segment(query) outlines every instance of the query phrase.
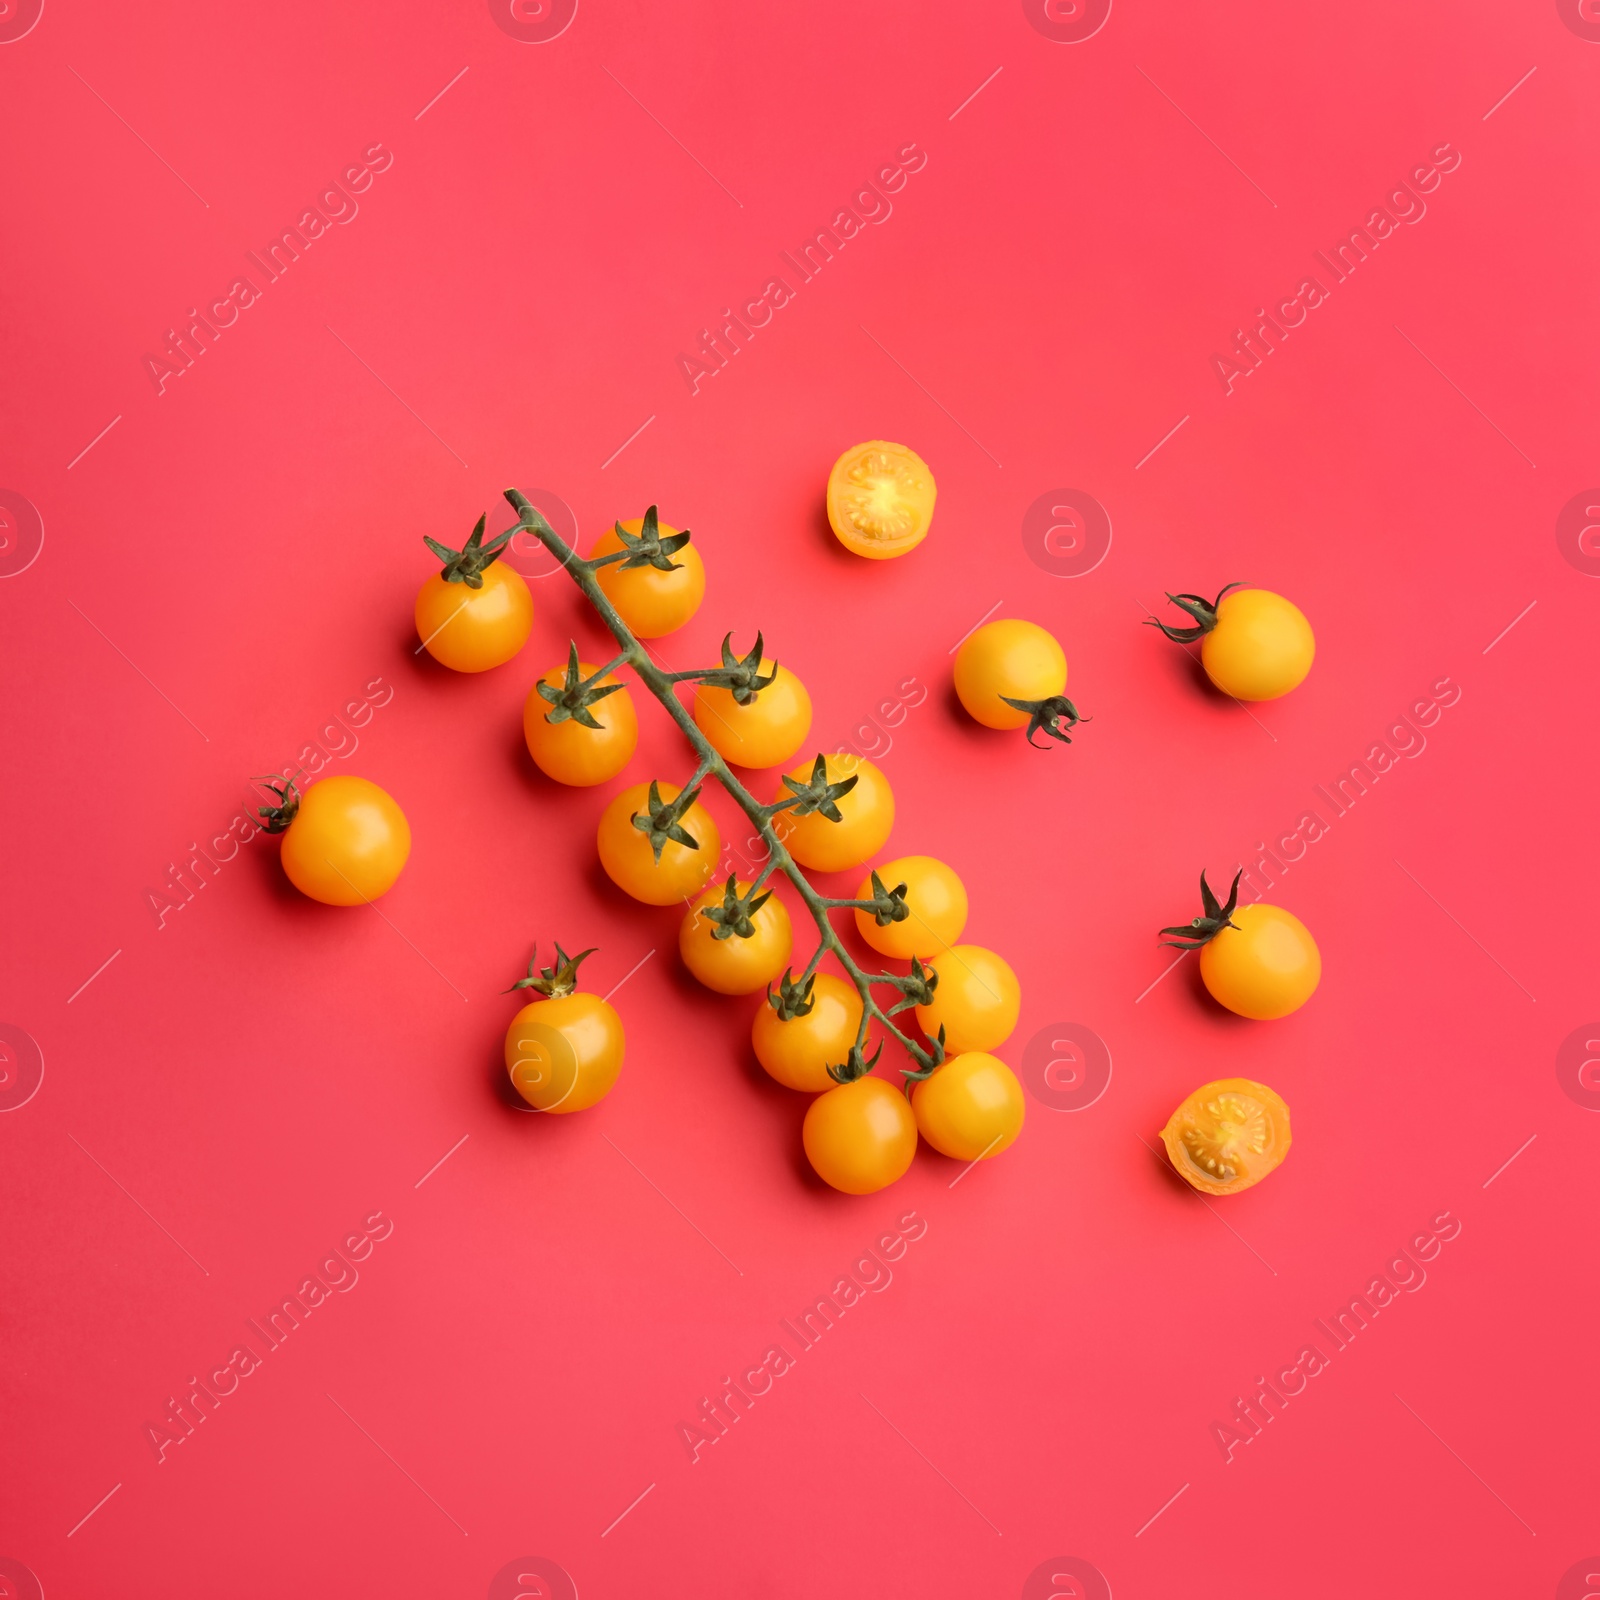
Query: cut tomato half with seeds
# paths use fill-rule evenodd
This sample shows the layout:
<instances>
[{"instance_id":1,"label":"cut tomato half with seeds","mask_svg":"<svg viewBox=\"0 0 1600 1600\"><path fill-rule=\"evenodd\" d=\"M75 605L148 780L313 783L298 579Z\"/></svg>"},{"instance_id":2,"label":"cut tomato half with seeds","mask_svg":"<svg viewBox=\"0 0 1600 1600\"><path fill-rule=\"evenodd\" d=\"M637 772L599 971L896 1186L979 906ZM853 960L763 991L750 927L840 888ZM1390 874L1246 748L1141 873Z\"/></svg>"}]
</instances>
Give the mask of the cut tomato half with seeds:
<instances>
[{"instance_id":1,"label":"cut tomato half with seeds","mask_svg":"<svg viewBox=\"0 0 1600 1600\"><path fill-rule=\"evenodd\" d=\"M1282 1163L1291 1145L1289 1110L1283 1099L1267 1086L1247 1079L1227 1079L1206 1084L1189 1095L1176 1109L1161 1135L1172 1165L1184 1179L1201 1192L1219 1195L1235 1193L1259 1182Z\"/></svg>"},{"instance_id":2,"label":"cut tomato half with seeds","mask_svg":"<svg viewBox=\"0 0 1600 1600\"><path fill-rule=\"evenodd\" d=\"M935 505L936 485L927 464L909 447L876 439L853 447L840 456L830 473L827 488L827 512L833 532L847 549L870 559L890 559L913 549L927 535Z\"/></svg>"}]
</instances>

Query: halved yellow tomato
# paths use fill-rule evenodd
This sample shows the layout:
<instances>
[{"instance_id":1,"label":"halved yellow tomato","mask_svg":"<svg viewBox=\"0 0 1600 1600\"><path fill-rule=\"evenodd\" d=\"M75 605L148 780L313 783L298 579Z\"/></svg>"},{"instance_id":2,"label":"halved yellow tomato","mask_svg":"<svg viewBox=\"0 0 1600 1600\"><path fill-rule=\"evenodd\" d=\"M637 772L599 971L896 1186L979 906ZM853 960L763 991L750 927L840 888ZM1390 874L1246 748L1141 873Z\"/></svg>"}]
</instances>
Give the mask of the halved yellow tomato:
<instances>
[{"instance_id":1,"label":"halved yellow tomato","mask_svg":"<svg viewBox=\"0 0 1600 1600\"><path fill-rule=\"evenodd\" d=\"M1171 1162L1179 1174L1196 1189L1215 1196L1236 1193L1261 1181L1285 1159L1291 1144L1289 1109L1273 1089L1248 1079L1234 1078L1207 1083L1192 1093L1177 1107L1160 1135Z\"/></svg>"},{"instance_id":2,"label":"halved yellow tomato","mask_svg":"<svg viewBox=\"0 0 1600 1600\"><path fill-rule=\"evenodd\" d=\"M936 485L928 465L910 448L880 439L853 446L841 455L830 472L827 487L827 511L831 527L841 543L855 554L879 560L900 556L918 545L928 532L935 505Z\"/></svg>"}]
</instances>

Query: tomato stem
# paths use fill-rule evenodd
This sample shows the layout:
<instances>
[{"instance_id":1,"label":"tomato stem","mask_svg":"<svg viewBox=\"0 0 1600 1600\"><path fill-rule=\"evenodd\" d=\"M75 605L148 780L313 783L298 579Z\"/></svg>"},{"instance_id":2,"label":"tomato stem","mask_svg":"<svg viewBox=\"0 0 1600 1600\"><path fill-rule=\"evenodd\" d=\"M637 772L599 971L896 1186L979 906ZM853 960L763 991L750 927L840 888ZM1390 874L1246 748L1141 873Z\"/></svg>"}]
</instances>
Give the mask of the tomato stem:
<instances>
[{"instance_id":1,"label":"tomato stem","mask_svg":"<svg viewBox=\"0 0 1600 1600\"><path fill-rule=\"evenodd\" d=\"M944 1058L942 1041L916 1042L901 1030L872 995L873 985L890 985L907 995L924 982L915 975L865 974L841 941L829 918L830 903L814 889L773 828L772 817L791 808L799 816L818 810L831 821L841 820L834 802L856 785L856 776L829 783L824 755L817 755L810 780L803 785L786 776L782 782L792 793L770 806L757 802L706 738L673 689L681 675L668 674L656 665L611 603L595 576L597 568L615 557L580 559L521 492L509 487L504 495L520 519L504 538L524 530L532 532L568 572L614 636L626 661L671 717L700 758L696 773L677 800L667 807L653 794L651 815L635 817L634 825L650 833L659 857L657 826L663 812L676 807L669 826L682 832L678 819L692 802L692 794L705 777L713 776L748 818L769 851L768 873L782 870L806 906L818 930L819 944L805 975L810 978L825 951L835 957L860 996L864 1008L854 1047L838 1081L852 1081L872 1068L862 1052L868 1028L875 1019L925 1072ZM657 533L656 507L647 510L640 536L629 536L618 526L630 565L653 565L671 570L670 556L690 541L687 531L662 540Z\"/></svg>"},{"instance_id":2,"label":"tomato stem","mask_svg":"<svg viewBox=\"0 0 1600 1600\"><path fill-rule=\"evenodd\" d=\"M1146 625L1156 626L1170 640L1184 644L1195 642L1216 628L1218 621L1217 611L1222 598L1232 589L1242 587L1242 583L1236 582L1224 586L1214 601L1208 601L1202 596L1189 593L1167 594L1166 599L1194 618L1195 627L1173 628L1153 615L1146 619Z\"/></svg>"},{"instance_id":3,"label":"tomato stem","mask_svg":"<svg viewBox=\"0 0 1600 1600\"><path fill-rule=\"evenodd\" d=\"M1237 906L1242 867L1235 875L1228 900L1225 905L1220 904L1210 888L1203 869L1200 878L1203 914L1186 924L1162 928L1160 934L1178 936L1162 939L1163 944L1186 951L1200 948L1210 942L1225 928L1237 928L1230 918Z\"/></svg>"}]
</instances>

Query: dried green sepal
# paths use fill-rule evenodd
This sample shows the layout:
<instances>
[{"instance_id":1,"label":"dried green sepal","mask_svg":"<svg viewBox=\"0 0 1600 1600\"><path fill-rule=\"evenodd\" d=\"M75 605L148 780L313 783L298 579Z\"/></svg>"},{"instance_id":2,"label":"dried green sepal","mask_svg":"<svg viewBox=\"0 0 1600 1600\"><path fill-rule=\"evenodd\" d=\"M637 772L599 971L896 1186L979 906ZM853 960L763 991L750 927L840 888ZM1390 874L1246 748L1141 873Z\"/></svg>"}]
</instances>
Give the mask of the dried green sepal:
<instances>
[{"instance_id":1,"label":"dried green sepal","mask_svg":"<svg viewBox=\"0 0 1600 1600\"><path fill-rule=\"evenodd\" d=\"M511 538L521 527L520 523L500 534L485 545L482 540L486 524L486 514L479 518L469 539L461 551L457 551L425 535L424 543L443 564L441 575L447 583L463 583L471 589L480 589L483 583L482 572L503 554Z\"/></svg>"},{"instance_id":2,"label":"dried green sepal","mask_svg":"<svg viewBox=\"0 0 1600 1600\"><path fill-rule=\"evenodd\" d=\"M817 754L809 781L801 783L786 774L782 779L782 786L791 791L790 796L781 799L767 809L772 813L787 809L797 818L817 812L831 822L842 822L843 818L835 802L855 787L860 775L854 774L837 782L828 782L825 755Z\"/></svg>"},{"instance_id":3,"label":"dried green sepal","mask_svg":"<svg viewBox=\"0 0 1600 1600\"><path fill-rule=\"evenodd\" d=\"M555 947L556 959L554 966L536 970L537 943L530 961L527 976L515 982L505 993L512 993L522 989L530 989L547 998L557 998L571 994L576 990L578 969L582 962L598 948L594 947L569 957L558 942Z\"/></svg>"},{"instance_id":4,"label":"dried green sepal","mask_svg":"<svg viewBox=\"0 0 1600 1600\"><path fill-rule=\"evenodd\" d=\"M1203 914L1187 924L1163 928L1159 932L1179 937L1162 939L1161 943L1184 950L1198 949L1208 943L1227 927L1238 927L1231 920L1231 915L1237 906L1242 867L1235 875L1226 905L1221 905L1210 889L1203 870L1200 879L1202 896Z\"/></svg>"},{"instance_id":5,"label":"dried green sepal","mask_svg":"<svg viewBox=\"0 0 1600 1600\"><path fill-rule=\"evenodd\" d=\"M694 803L700 792L700 784L682 793L673 802L664 802L661 798L657 780L651 779L647 799L648 812L636 814L631 819L633 826L648 835L657 864L666 842L674 841L692 850L699 848L699 843L681 824L680 819Z\"/></svg>"},{"instance_id":6,"label":"dried green sepal","mask_svg":"<svg viewBox=\"0 0 1600 1600\"><path fill-rule=\"evenodd\" d=\"M540 680L536 691L552 708L544 715L547 722L557 724L570 719L589 729L602 730L604 726L586 709L591 705L626 686L619 682L601 685L598 680L606 674L602 670L586 680L582 678L576 643L572 640L563 684L559 686Z\"/></svg>"},{"instance_id":7,"label":"dried green sepal","mask_svg":"<svg viewBox=\"0 0 1600 1600\"><path fill-rule=\"evenodd\" d=\"M1177 594L1167 593L1167 599L1192 617L1196 625L1192 627L1173 628L1153 616L1146 619L1146 624L1158 627L1169 640L1185 644L1197 641L1217 626L1217 610L1223 597L1232 589L1242 587L1241 583L1234 582L1224 586L1213 601L1207 601L1203 596L1187 593Z\"/></svg>"},{"instance_id":8,"label":"dried green sepal","mask_svg":"<svg viewBox=\"0 0 1600 1600\"><path fill-rule=\"evenodd\" d=\"M809 1014L815 1003L813 996L816 979L815 973L805 977L802 983L796 983L792 977L792 969L786 969L781 980L779 993L774 996L770 983L767 987L766 998L782 1021L788 1021Z\"/></svg>"}]
</instances>

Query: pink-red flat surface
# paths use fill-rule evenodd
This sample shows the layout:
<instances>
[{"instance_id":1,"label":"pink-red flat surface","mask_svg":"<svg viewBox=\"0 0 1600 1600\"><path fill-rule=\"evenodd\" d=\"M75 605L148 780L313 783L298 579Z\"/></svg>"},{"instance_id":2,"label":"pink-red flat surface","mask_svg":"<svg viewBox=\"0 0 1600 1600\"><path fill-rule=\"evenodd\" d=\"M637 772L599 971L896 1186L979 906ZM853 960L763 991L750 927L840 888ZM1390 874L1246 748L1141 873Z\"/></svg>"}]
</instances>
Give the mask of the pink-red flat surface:
<instances>
[{"instance_id":1,"label":"pink-red flat surface","mask_svg":"<svg viewBox=\"0 0 1600 1600\"><path fill-rule=\"evenodd\" d=\"M1599 23L1577 4L1144 5L1049 6L578 7L455 7L49 4L0 17L0 128L5 146L3 979L4 1497L0 1571L13 1595L775 1596L1579 1596L1594 1587L1596 1099L1595 569ZM468 679L415 655L411 598L430 568L421 535L457 542L511 482L569 506L584 539L653 502L696 537L710 572L705 607L659 654L680 669L759 629L815 697L815 744L876 752L899 800L892 850L948 859L971 892L970 939L1003 951L1022 978L1023 1022L1001 1053L1029 1080L1028 1125L1012 1152L968 1172L924 1150L895 1190L852 1201L811 1180L800 1152L801 1099L764 1080L747 1048L752 1005L700 991L676 963L676 915L624 901L594 864L600 792L557 791L527 761L519 711L536 672L602 636L563 576L537 578L534 638L513 665ZM271 840L227 840L253 774L319 760L385 785L411 818L413 858L378 910L331 911L286 888ZM553 939L600 948L586 972L624 1016L629 1058L609 1100L569 1120L518 1114L498 1064L511 978ZM1267 1026L1222 1014L1153 936L1265 849L1269 889L1316 932L1326 974L1302 1013ZM1163 594L1244 579L1294 597L1317 629L1316 668L1293 696L1246 712L1139 620ZM1031 617L1063 639L1084 724L1071 748L1038 752L965 721L949 692L952 647L985 615ZM1232 1074L1270 1082L1293 1107L1294 1153L1268 1183L1208 1206L1147 1148L1189 1089ZM825 472L843 446L873 436L911 443L938 475L934 532L909 559L872 565L842 555L820 517ZM693 1460L684 1429L729 1380L757 1389L774 1346L793 1363ZM650 704L627 782L686 772L682 741ZM315 207L323 230L273 282L255 259ZM808 1349L785 1324L835 1292L855 1299ZM729 308L754 331L737 354L693 354ZM254 1325L295 1294L307 1310L274 1350ZM782 254L853 225L809 280ZM178 372L194 313L229 326ZM1335 276L1336 245L1367 227L1366 260Z\"/></svg>"}]
</instances>

